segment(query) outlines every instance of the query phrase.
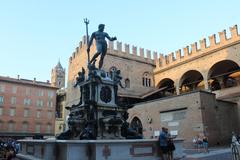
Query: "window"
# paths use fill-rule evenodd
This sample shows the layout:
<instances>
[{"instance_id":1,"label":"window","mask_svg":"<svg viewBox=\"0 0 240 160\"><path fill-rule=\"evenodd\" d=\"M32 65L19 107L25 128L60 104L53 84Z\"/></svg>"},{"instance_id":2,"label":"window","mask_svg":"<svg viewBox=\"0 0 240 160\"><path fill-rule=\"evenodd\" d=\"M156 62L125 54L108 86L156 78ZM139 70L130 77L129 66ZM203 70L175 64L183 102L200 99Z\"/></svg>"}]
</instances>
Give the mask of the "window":
<instances>
[{"instance_id":1,"label":"window","mask_svg":"<svg viewBox=\"0 0 240 160\"><path fill-rule=\"evenodd\" d=\"M47 106L49 107L53 107L53 102L50 100L48 100Z\"/></svg>"},{"instance_id":2,"label":"window","mask_svg":"<svg viewBox=\"0 0 240 160\"><path fill-rule=\"evenodd\" d=\"M11 104L14 105L16 104L16 97L11 97Z\"/></svg>"},{"instance_id":3,"label":"window","mask_svg":"<svg viewBox=\"0 0 240 160\"><path fill-rule=\"evenodd\" d=\"M40 133L41 129L41 124L36 124L35 129L36 133Z\"/></svg>"},{"instance_id":4,"label":"window","mask_svg":"<svg viewBox=\"0 0 240 160\"><path fill-rule=\"evenodd\" d=\"M29 115L29 109L24 109L24 115L22 116L27 117L29 117L30 113Z\"/></svg>"},{"instance_id":5,"label":"window","mask_svg":"<svg viewBox=\"0 0 240 160\"><path fill-rule=\"evenodd\" d=\"M36 104L37 102L36 106L37 104L37 107L43 107L43 101L41 100L37 100Z\"/></svg>"},{"instance_id":6,"label":"window","mask_svg":"<svg viewBox=\"0 0 240 160\"><path fill-rule=\"evenodd\" d=\"M24 101L24 105L26 106L30 106L31 104L31 99L27 98L25 98Z\"/></svg>"},{"instance_id":7,"label":"window","mask_svg":"<svg viewBox=\"0 0 240 160\"><path fill-rule=\"evenodd\" d=\"M30 88L26 88L26 96L30 96L31 94L31 89Z\"/></svg>"},{"instance_id":8,"label":"window","mask_svg":"<svg viewBox=\"0 0 240 160\"><path fill-rule=\"evenodd\" d=\"M9 121L11 122L8 122L8 131L12 132L13 131L15 130L15 123L13 121Z\"/></svg>"},{"instance_id":9,"label":"window","mask_svg":"<svg viewBox=\"0 0 240 160\"><path fill-rule=\"evenodd\" d=\"M48 91L48 96L49 98L53 98L54 92L52 91Z\"/></svg>"},{"instance_id":10,"label":"window","mask_svg":"<svg viewBox=\"0 0 240 160\"><path fill-rule=\"evenodd\" d=\"M37 111L36 113L36 117L39 118L40 118L41 114L41 111Z\"/></svg>"},{"instance_id":11,"label":"window","mask_svg":"<svg viewBox=\"0 0 240 160\"><path fill-rule=\"evenodd\" d=\"M58 86L61 86L61 80L58 81Z\"/></svg>"},{"instance_id":12,"label":"window","mask_svg":"<svg viewBox=\"0 0 240 160\"><path fill-rule=\"evenodd\" d=\"M56 114L56 118L63 118L63 106L64 105L60 104L56 111L56 112L55 116Z\"/></svg>"},{"instance_id":13,"label":"window","mask_svg":"<svg viewBox=\"0 0 240 160\"><path fill-rule=\"evenodd\" d=\"M130 81L127 77L127 79L125 79L125 86L126 88L130 88Z\"/></svg>"},{"instance_id":14,"label":"window","mask_svg":"<svg viewBox=\"0 0 240 160\"><path fill-rule=\"evenodd\" d=\"M4 103L4 97L2 96L0 96L0 105L3 105Z\"/></svg>"},{"instance_id":15,"label":"window","mask_svg":"<svg viewBox=\"0 0 240 160\"><path fill-rule=\"evenodd\" d=\"M14 108L10 108L9 112L9 116L15 116L16 114L16 109Z\"/></svg>"},{"instance_id":16,"label":"window","mask_svg":"<svg viewBox=\"0 0 240 160\"><path fill-rule=\"evenodd\" d=\"M13 86L12 89L12 93L15 94L17 93L17 86Z\"/></svg>"},{"instance_id":17,"label":"window","mask_svg":"<svg viewBox=\"0 0 240 160\"><path fill-rule=\"evenodd\" d=\"M28 124L27 122L23 122L22 126L22 130L23 132L27 132L28 130L29 125Z\"/></svg>"},{"instance_id":18,"label":"window","mask_svg":"<svg viewBox=\"0 0 240 160\"><path fill-rule=\"evenodd\" d=\"M143 75L142 80L142 85L146 87L150 87L151 85L151 78L149 73L147 72L146 71Z\"/></svg>"},{"instance_id":19,"label":"window","mask_svg":"<svg viewBox=\"0 0 240 160\"><path fill-rule=\"evenodd\" d=\"M48 118L51 119L52 117L52 112L50 111L48 111Z\"/></svg>"},{"instance_id":20,"label":"window","mask_svg":"<svg viewBox=\"0 0 240 160\"><path fill-rule=\"evenodd\" d=\"M37 92L37 96L41 96L40 97L44 96L44 91L42 90L38 90Z\"/></svg>"},{"instance_id":21,"label":"window","mask_svg":"<svg viewBox=\"0 0 240 160\"><path fill-rule=\"evenodd\" d=\"M51 133L52 129L52 125L51 124L47 124L46 133Z\"/></svg>"},{"instance_id":22,"label":"window","mask_svg":"<svg viewBox=\"0 0 240 160\"><path fill-rule=\"evenodd\" d=\"M0 108L0 116L3 115L3 108Z\"/></svg>"},{"instance_id":23,"label":"window","mask_svg":"<svg viewBox=\"0 0 240 160\"><path fill-rule=\"evenodd\" d=\"M0 84L0 92L4 92L5 90L5 85L4 84Z\"/></svg>"},{"instance_id":24,"label":"window","mask_svg":"<svg viewBox=\"0 0 240 160\"><path fill-rule=\"evenodd\" d=\"M3 123L0 119L0 128L3 129Z\"/></svg>"}]
</instances>

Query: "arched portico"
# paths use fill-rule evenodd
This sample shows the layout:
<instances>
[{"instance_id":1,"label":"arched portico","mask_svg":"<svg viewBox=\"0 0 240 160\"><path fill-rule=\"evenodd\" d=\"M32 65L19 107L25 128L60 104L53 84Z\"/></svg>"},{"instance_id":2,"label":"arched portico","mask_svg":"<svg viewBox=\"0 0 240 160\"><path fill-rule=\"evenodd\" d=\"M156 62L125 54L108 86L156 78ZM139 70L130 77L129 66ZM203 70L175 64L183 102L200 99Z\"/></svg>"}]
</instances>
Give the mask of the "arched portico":
<instances>
[{"instance_id":1,"label":"arched portico","mask_svg":"<svg viewBox=\"0 0 240 160\"><path fill-rule=\"evenodd\" d=\"M179 83L179 88L181 93L187 92L195 90L204 89L204 81L203 76L199 71L195 70L190 70L186 72L181 76Z\"/></svg>"},{"instance_id":2,"label":"arched portico","mask_svg":"<svg viewBox=\"0 0 240 160\"><path fill-rule=\"evenodd\" d=\"M160 89L162 89L162 94L163 92L164 96L167 96L176 94L176 89L175 84L173 80L169 78L165 78L163 79L158 83L157 87Z\"/></svg>"},{"instance_id":3,"label":"arched portico","mask_svg":"<svg viewBox=\"0 0 240 160\"><path fill-rule=\"evenodd\" d=\"M231 60L224 60L216 63L209 69L208 76L208 82L211 90L213 91L222 89L227 88L233 87L239 85L240 75L240 68L238 64Z\"/></svg>"}]
</instances>

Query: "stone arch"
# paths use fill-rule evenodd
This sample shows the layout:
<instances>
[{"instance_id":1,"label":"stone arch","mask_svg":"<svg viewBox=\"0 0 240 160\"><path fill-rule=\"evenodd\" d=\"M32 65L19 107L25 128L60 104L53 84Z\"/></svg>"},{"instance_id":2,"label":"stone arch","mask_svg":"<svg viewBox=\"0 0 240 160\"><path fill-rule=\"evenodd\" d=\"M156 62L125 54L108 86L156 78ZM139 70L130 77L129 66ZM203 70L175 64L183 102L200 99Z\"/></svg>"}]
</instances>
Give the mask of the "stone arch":
<instances>
[{"instance_id":1,"label":"stone arch","mask_svg":"<svg viewBox=\"0 0 240 160\"><path fill-rule=\"evenodd\" d=\"M208 73L208 81L211 91L218 90L225 88L233 87L239 85L240 79L240 69L239 65L235 62L231 60L224 60L216 62L209 70Z\"/></svg>"},{"instance_id":2,"label":"stone arch","mask_svg":"<svg viewBox=\"0 0 240 160\"><path fill-rule=\"evenodd\" d=\"M136 116L134 117L133 118L130 123L130 127L135 130L138 134L142 136L143 134L143 128L141 120L137 117Z\"/></svg>"},{"instance_id":3,"label":"stone arch","mask_svg":"<svg viewBox=\"0 0 240 160\"><path fill-rule=\"evenodd\" d=\"M204 89L204 81L202 73L196 70L190 70L186 72L181 76L179 83L180 92L182 93L191 91L196 90Z\"/></svg>"},{"instance_id":4,"label":"stone arch","mask_svg":"<svg viewBox=\"0 0 240 160\"><path fill-rule=\"evenodd\" d=\"M165 78L163 79L159 82L157 86L159 89L163 89L164 95L168 95L168 94L172 95L175 94L176 89L175 84L173 80L169 78Z\"/></svg>"}]
</instances>

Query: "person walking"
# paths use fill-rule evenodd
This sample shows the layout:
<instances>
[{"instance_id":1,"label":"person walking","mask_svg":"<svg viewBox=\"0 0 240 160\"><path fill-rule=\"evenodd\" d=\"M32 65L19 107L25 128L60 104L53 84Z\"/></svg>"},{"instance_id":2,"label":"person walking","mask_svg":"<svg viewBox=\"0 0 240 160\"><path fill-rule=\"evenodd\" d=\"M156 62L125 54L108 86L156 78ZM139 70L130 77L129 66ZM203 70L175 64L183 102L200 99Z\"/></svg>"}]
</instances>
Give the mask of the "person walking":
<instances>
[{"instance_id":1,"label":"person walking","mask_svg":"<svg viewBox=\"0 0 240 160\"><path fill-rule=\"evenodd\" d=\"M202 142L203 140L203 146L205 153L209 153L208 146L208 138L205 136L204 135Z\"/></svg>"},{"instance_id":2,"label":"person walking","mask_svg":"<svg viewBox=\"0 0 240 160\"><path fill-rule=\"evenodd\" d=\"M160 154L161 160L169 160L169 149L168 144L169 138L170 138L168 133L168 129L164 127L162 127L162 131L160 133L159 137L160 151L161 153Z\"/></svg>"},{"instance_id":3,"label":"person walking","mask_svg":"<svg viewBox=\"0 0 240 160\"><path fill-rule=\"evenodd\" d=\"M173 153L175 149L175 146L173 141L173 137L169 134L168 145L168 149L169 151L168 152L169 160L173 160Z\"/></svg>"}]
</instances>

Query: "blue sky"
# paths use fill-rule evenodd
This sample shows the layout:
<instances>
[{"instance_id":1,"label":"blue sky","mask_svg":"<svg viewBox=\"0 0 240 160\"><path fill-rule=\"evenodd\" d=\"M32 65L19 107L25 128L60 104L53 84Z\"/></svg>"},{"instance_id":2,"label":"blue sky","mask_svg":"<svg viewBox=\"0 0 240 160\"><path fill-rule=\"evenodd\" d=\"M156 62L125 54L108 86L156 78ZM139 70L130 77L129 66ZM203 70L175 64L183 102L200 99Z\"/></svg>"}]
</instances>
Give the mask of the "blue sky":
<instances>
[{"instance_id":1,"label":"blue sky","mask_svg":"<svg viewBox=\"0 0 240 160\"><path fill-rule=\"evenodd\" d=\"M21 78L30 79L36 78L41 81L50 80L51 69L56 65L59 58L64 68L67 70L69 58L74 51L85 32L85 25L82 20L86 17L90 20L89 29L90 33L96 30L99 23L103 23L107 26L105 30L111 36L117 36L119 41L161 53L167 54L181 48L210 35L226 29L229 35L229 27L236 24L240 26L240 0L203 0L199 1L185 0L170 0L166 1L156 0L122 0L120 1L106 0L99 1L95 0L88 1L76 0L63 1L65 0L1 0L0 5L0 53L1 57L0 68L0 75L3 76L17 77L19 74Z\"/></svg>"}]
</instances>

